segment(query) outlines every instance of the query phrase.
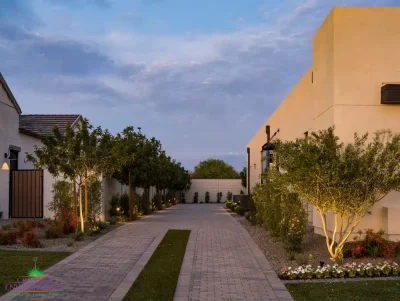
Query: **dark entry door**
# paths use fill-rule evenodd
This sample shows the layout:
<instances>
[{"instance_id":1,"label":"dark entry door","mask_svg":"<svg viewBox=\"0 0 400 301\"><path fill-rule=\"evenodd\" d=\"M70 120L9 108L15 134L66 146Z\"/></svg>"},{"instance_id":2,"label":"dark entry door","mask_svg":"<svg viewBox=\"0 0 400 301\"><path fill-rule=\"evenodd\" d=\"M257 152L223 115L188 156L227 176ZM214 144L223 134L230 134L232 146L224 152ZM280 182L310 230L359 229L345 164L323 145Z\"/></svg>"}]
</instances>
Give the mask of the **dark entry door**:
<instances>
[{"instance_id":1,"label":"dark entry door","mask_svg":"<svg viewBox=\"0 0 400 301\"><path fill-rule=\"evenodd\" d=\"M10 218L43 218L43 170L10 170Z\"/></svg>"}]
</instances>

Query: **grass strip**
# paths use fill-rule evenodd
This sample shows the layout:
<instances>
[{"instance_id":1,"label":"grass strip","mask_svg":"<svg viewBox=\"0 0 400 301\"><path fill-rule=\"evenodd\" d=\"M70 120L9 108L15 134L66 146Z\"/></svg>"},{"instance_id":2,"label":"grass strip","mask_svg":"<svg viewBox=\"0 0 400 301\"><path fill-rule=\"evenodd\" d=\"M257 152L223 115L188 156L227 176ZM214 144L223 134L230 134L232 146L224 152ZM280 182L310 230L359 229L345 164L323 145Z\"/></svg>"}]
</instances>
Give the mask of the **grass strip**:
<instances>
[{"instance_id":1,"label":"grass strip","mask_svg":"<svg viewBox=\"0 0 400 301\"><path fill-rule=\"evenodd\" d=\"M190 230L169 230L164 237L144 268L139 275L124 298L123 301L138 301L142 300L149 301L172 301L173 299L176 288L181 267L190 233Z\"/></svg>"},{"instance_id":2,"label":"grass strip","mask_svg":"<svg viewBox=\"0 0 400 301\"><path fill-rule=\"evenodd\" d=\"M36 265L39 270L43 271L48 268L65 258L71 254L70 252L59 252L37 251L10 251L0 250L0 296L5 294L9 291L6 291L6 284L8 284L16 282L18 277L27 276L28 272L34 268L34 262L33 258L37 256L37 261Z\"/></svg>"},{"instance_id":3,"label":"grass strip","mask_svg":"<svg viewBox=\"0 0 400 301\"><path fill-rule=\"evenodd\" d=\"M357 301L386 301L399 300L400 292L400 280L383 280L377 281L367 280L369 281L346 282L324 283L292 284L287 284L286 286L295 301L318 301L322 300L327 301L342 301L346 300Z\"/></svg>"}]
</instances>

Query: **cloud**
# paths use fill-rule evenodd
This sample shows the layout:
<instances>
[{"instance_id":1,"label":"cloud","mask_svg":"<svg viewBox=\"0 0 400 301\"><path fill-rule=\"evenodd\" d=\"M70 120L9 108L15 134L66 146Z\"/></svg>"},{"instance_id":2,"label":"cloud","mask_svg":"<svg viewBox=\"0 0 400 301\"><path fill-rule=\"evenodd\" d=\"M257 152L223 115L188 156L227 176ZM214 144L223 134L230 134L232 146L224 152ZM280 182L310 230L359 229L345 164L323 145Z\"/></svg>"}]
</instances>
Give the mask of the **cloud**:
<instances>
[{"instance_id":1,"label":"cloud","mask_svg":"<svg viewBox=\"0 0 400 301\"><path fill-rule=\"evenodd\" d=\"M161 140L165 148L184 163L189 168L210 156L219 156L240 170L245 161L245 145L291 89L311 64L312 36L334 4L373 4L377 1L310 1L286 1L285 6L265 5L260 11L267 21L224 33L185 35L147 35L115 28L101 36L95 37L79 32L71 36L35 34L35 28L17 26L13 23L0 24L0 57L6 57L1 68L21 104L23 112L81 112L96 124L102 124L115 132L128 125L142 126L144 132ZM136 23L142 17L133 12L121 16ZM17 15L27 9L17 5L7 9ZM67 5L83 5L74 0ZM389 4L394 1L380 1L380 5ZM34 24L34 13L28 23ZM96 4L86 0L85 4Z\"/></svg>"},{"instance_id":2,"label":"cloud","mask_svg":"<svg viewBox=\"0 0 400 301\"><path fill-rule=\"evenodd\" d=\"M62 5L68 7L74 8L78 8L84 5L92 5L96 6L100 8L108 8L112 7L111 0L45 0L52 4Z\"/></svg>"}]
</instances>

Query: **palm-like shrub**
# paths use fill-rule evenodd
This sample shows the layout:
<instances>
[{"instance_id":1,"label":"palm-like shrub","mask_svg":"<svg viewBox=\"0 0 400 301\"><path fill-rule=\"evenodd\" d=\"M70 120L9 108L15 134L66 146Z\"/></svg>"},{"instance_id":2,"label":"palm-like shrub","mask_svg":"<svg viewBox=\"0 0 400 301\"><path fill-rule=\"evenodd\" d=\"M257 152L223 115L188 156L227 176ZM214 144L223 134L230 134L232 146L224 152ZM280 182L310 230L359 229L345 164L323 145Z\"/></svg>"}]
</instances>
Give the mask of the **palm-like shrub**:
<instances>
[{"instance_id":1,"label":"palm-like shrub","mask_svg":"<svg viewBox=\"0 0 400 301\"><path fill-rule=\"evenodd\" d=\"M210 193L207 191L205 194L205 203L210 203Z\"/></svg>"}]
</instances>

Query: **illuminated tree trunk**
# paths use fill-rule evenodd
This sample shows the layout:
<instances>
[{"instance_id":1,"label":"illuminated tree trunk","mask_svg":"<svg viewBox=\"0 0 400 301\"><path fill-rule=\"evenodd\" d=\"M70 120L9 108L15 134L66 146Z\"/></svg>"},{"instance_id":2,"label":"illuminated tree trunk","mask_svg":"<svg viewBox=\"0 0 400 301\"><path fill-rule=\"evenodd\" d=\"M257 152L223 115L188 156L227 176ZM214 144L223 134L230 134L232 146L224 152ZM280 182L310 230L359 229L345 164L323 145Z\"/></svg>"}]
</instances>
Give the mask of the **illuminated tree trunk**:
<instances>
[{"instance_id":1,"label":"illuminated tree trunk","mask_svg":"<svg viewBox=\"0 0 400 301\"><path fill-rule=\"evenodd\" d=\"M78 228L78 220L77 216L78 218L77 211L77 201L76 184L75 179L73 179L73 194L74 210L74 215L76 223L75 226L76 232Z\"/></svg>"},{"instance_id":2,"label":"illuminated tree trunk","mask_svg":"<svg viewBox=\"0 0 400 301\"><path fill-rule=\"evenodd\" d=\"M88 222L88 181L86 181L85 186L85 222Z\"/></svg>"},{"instance_id":3,"label":"illuminated tree trunk","mask_svg":"<svg viewBox=\"0 0 400 301\"><path fill-rule=\"evenodd\" d=\"M84 231L84 227L85 229L84 225L83 212L82 195L82 183L79 188L79 204L80 214L81 230L82 234Z\"/></svg>"}]
</instances>

